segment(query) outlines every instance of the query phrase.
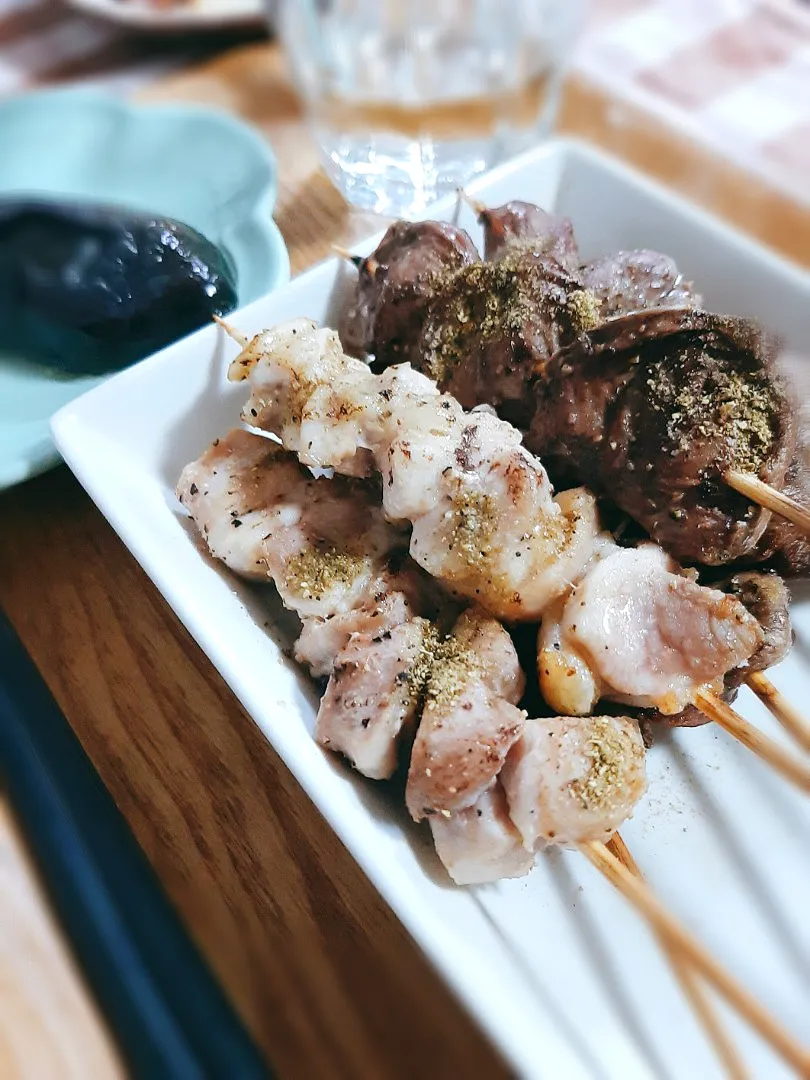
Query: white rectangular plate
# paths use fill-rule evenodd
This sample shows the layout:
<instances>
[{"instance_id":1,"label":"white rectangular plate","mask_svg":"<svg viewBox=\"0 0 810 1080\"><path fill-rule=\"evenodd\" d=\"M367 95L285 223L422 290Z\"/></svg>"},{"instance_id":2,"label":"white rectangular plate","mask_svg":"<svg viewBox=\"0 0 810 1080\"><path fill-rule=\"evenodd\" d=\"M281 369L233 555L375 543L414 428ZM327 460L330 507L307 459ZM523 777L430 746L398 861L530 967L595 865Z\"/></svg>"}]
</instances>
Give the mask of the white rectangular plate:
<instances>
[{"instance_id":1,"label":"white rectangular plate","mask_svg":"<svg viewBox=\"0 0 810 1080\"><path fill-rule=\"evenodd\" d=\"M52 424L57 444L71 468L387 901L520 1075L554 1079L722 1076L653 939L625 904L576 852L551 852L528 878L472 889L452 888L433 854L426 832L415 827L384 788L358 777L312 742L315 694L308 680L282 653L290 629L270 589L240 583L204 556L172 492L181 467L237 421L245 390L225 380L225 366L235 347L212 326L122 373L60 411ZM650 790L623 832L638 861L662 896L737 975L797 1034L810 1035L810 809L803 799L721 731L709 726L663 737L649 755ZM810 277L625 168L579 145L555 142L506 165L471 187L471 192L493 205L515 197L531 200L572 217L584 256L642 245L670 253L716 309L760 316L782 332L795 349L810 352ZM332 259L240 312L232 321L248 333L297 315L331 323L352 270ZM773 679L801 707L810 700L810 593L798 589L793 610L798 641ZM790 1075L758 1038L732 1017L730 1027L755 1076L776 1079ZM780 738L778 729L746 688L737 701L742 712ZM430 215L451 219L458 208L449 200ZM469 211L461 209L460 223L480 235Z\"/></svg>"}]
</instances>

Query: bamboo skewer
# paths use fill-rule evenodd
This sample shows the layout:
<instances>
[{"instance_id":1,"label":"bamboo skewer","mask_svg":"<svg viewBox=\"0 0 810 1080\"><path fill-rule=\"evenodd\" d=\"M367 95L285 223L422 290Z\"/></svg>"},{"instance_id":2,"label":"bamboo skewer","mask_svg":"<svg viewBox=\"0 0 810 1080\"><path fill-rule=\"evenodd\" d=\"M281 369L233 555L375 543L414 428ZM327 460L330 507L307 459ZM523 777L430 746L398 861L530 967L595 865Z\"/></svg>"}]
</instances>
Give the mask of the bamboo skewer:
<instances>
[{"instance_id":1,"label":"bamboo skewer","mask_svg":"<svg viewBox=\"0 0 810 1080\"><path fill-rule=\"evenodd\" d=\"M729 470L724 475L725 482L736 491L755 503L780 515L806 533L810 533L810 509L803 507L793 499L761 480L755 475L736 470Z\"/></svg>"},{"instance_id":2,"label":"bamboo skewer","mask_svg":"<svg viewBox=\"0 0 810 1080\"><path fill-rule=\"evenodd\" d=\"M479 218L488 211L487 205L469 195L462 187L457 190L459 199L468 205Z\"/></svg>"},{"instance_id":3,"label":"bamboo skewer","mask_svg":"<svg viewBox=\"0 0 810 1080\"><path fill-rule=\"evenodd\" d=\"M660 944L665 952L680 986L713 1047L727 1074L733 1080L748 1080L749 1074L735 1046L722 1024L711 1001L698 977L680 952L671 946L666 938L659 936ZM611 853L633 874L643 882L643 875L619 833L615 833L606 846Z\"/></svg>"},{"instance_id":4,"label":"bamboo skewer","mask_svg":"<svg viewBox=\"0 0 810 1080\"><path fill-rule=\"evenodd\" d=\"M762 672L753 672L746 680L747 684L784 728L804 750L810 753L810 726L807 722L778 689L766 678Z\"/></svg>"},{"instance_id":5,"label":"bamboo skewer","mask_svg":"<svg viewBox=\"0 0 810 1080\"><path fill-rule=\"evenodd\" d=\"M748 1022L801 1077L810 1078L810 1050L802 1046L707 950L669 911L643 881L637 877L601 842L592 841L580 845L579 849L585 856L622 894L667 942L669 948L684 955L707 981L711 983Z\"/></svg>"},{"instance_id":6,"label":"bamboo skewer","mask_svg":"<svg viewBox=\"0 0 810 1080\"><path fill-rule=\"evenodd\" d=\"M332 244L331 249L334 254L352 263L355 267L359 267L363 261L363 257L355 254L346 248L340 245Z\"/></svg>"},{"instance_id":7,"label":"bamboo skewer","mask_svg":"<svg viewBox=\"0 0 810 1080\"><path fill-rule=\"evenodd\" d=\"M213 315L213 319L226 333L229 337L243 348L249 344L250 338L246 335L242 333L236 328L217 315Z\"/></svg>"},{"instance_id":8,"label":"bamboo skewer","mask_svg":"<svg viewBox=\"0 0 810 1080\"><path fill-rule=\"evenodd\" d=\"M806 793L810 794L810 767L799 761L779 744L740 716L725 702L714 694L700 689L695 700L695 705L703 712L727 731L740 742L770 765L785 778L789 780Z\"/></svg>"}]
</instances>

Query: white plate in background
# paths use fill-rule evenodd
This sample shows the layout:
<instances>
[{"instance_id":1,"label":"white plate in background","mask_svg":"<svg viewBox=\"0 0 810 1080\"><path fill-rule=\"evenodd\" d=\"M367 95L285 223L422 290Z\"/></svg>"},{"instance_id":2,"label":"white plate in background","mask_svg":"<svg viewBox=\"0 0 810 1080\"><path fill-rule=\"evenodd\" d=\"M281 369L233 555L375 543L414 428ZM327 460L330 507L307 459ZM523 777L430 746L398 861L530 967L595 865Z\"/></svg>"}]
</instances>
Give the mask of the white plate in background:
<instances>
[{"instance_id":1,"label":"white plate in background","mask_svg":"<svg viewBox=\"0 0 810 1080\"><path fill-rule=\"evenodd\" d=\"M265 0L190 0L165 7L157 7L148 0L62 0L62 2L80 12L110 21L126 27L143 31L165 32L186 31L190 32L254 26L267 25L269 7Z\"/></svg>"},{"instance_id":2,"label":"white plate in background","mask_svg":"<svg viewBox=\"0 0 810 1080\"><path fill-rule=\"evenodd\" d=\"M236 347L212 326L120 374L63 409L52 422L56 442L71 468L387 901L519 1075L550 1080L719 1077L723 1074L648 931L623 901L575 851L543 855L530 877L477 888L452 887L432 851L428 830L415 827L388 791L354 773L312 741L316 695L308 677L283 655L288 625L271 589L239 581L204 555L172 492L181 467L237 421L245 387L227 383L224 370ZM649 791L622 832L652 885L707 945L796 1035L810 1035L810 804L723 732L710 726L675 731L649 753ZM810 276L612 160L576 144L557 142L538 149L470 185L470 192L492 204L523 197L572 216L585 259L616 248L646 246L669 252L715 308L761 316L781 330L794 349L810 352ZM332 259L236 314L231 321L248 334L297 315L332 324L352 268ZM772 678L800 706L810 700L810 591L798 589L793 608L797 644ZM791 1074L742 1022L729 1018L730 1029L755 1077L782 1080ZM738 699L739 710L780 739L782 733L746 688ZM452 219L457 205L448 199L431 215ZM480 237L468 208L460 209L460 223Z\"/></svg>"}]
</instances>

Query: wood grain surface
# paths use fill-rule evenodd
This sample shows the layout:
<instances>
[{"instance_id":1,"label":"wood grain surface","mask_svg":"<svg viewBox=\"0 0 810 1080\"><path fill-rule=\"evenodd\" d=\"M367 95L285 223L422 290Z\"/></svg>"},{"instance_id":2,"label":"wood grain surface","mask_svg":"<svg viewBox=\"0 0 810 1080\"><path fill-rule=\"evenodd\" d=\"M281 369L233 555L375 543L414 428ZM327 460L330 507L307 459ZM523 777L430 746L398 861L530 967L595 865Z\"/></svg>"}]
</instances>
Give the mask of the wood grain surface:
<instances>
[{"instance_id":1,"label":"wood grain surface","mask_svg":"<svg viewBox=\"0 0 810 1080\"><path fill-rule=\"evenodd\" d=\"M293 780L290 775L65 467L0 496L0 600L189 928L269 1060L283 1077L500 1077L507 1072ZM369 230L369 218L352 215L322 174L273 46L243 48L149 89L149 98L182 98L220 105L250 119L271 139L279 159L281 179L277 218L288 243L295 272L323 255L331 242L346 242ZM615 105L584 85L570 85L563 107L563 127L599 142L799 260L810 260L810 215L699 148L628 108ZM35 943L36 926L46 926L28 877L26 905L0 893L0 919L19 922L19 954L30 940L30 969L0 958L0 1053L14 1052L14 1069L0 1068L3 1077L69 1078L72 1059L94 1063L83 1075L102 1080L118 1075L118 1065L71 975L77 1021L72 1045L52 1026L64 999L43 993L63 959L55 932L47 949ZM10 1043L9 1005L25 1013L27 1038Z\"/></svg>"},{"instance_id":2,"label":"wood grain surface","mask_svg":"<svg viewBox=\"0 0 810 1080\"><path fill-rule=\"evenodd\" d=\"M98 1011L84 990L81 977L48 910L36 893L36 879L7 808L0 802L0 1075L7 1080L46 1080L58 1077L62 1080L85 1080L92 1076L105 1080L123 1080L124 1071Z\"/></svg>"}]
</instances>

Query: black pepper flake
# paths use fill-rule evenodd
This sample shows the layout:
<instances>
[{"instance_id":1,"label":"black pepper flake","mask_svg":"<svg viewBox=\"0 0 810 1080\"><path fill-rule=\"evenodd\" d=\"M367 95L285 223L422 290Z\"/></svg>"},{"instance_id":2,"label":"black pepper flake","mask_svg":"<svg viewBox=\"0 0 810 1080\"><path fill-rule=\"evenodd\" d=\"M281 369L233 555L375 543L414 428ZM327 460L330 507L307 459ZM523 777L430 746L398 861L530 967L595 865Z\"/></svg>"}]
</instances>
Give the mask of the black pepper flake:
<instances>
[{"instance_id":1,"label":"black pepper flake","mask_svg":"<svg viewBox=\"0 0 810 1080\"><path fill-rule=\"evenodd\" d=\"M233 518L232 523L233 527L236 528L240 527L243 523L239 518Z\"/></svg>"},{"instance_id":2,"label":"black pepper flake","mask_svg":"<svg viewBox=\"0 0 810 1080\"><path fill-rule=\"evenodd\" d=\"M189 489L189 493L193 496L197 495L199 490L196 484L192 482Z\"/></svg>"}]
</instances>

